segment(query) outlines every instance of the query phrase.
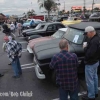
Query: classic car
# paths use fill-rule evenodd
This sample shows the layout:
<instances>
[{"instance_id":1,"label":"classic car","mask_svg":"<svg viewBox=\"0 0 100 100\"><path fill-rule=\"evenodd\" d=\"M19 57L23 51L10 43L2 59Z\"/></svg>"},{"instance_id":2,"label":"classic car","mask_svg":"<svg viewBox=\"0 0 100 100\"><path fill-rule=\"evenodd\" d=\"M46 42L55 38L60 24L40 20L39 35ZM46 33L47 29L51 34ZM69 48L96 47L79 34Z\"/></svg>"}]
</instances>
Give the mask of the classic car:
<instances>
[{"instance_id":1,"label":"classic car","mask_svg":"<svg viewBox=\"0 0 100 100\"><path fill-rule=\"evenodd\" d=\"M35 28L38 24L42 22L42 20L38 19L29 19L24 23L23 24L23 29Z\"/></svg>"},{"instance_id":2,"label":"classic car","mask_svg":"<svg viewBox=\"0 0 100 100\"><path fill-rule=\"evenodd\" d=\"M90 15L89 20L89 21L100 22L100 13L98 12L99 13L94 13Z\"/></svg>"},{"instance_id":3,"label":"classic car","mask_svg":"<svg viewBox=\"0 0 100 100\"><path fill-rule=\"evenodd\" d=\"M60 29L52 35L50 36L38 38L30 40L27 46L27 49L29 53L33 53L32 49L33 49L35 44L38 43L42 42L43 41L50 41L48 40L52 41L53 39L62 38L63 38L63 37L67 30L67 28L62 28Z\"/></svg>"},{"instance_id":4,"label":"classic car","mask_svg":"<svg viewBox=\"0 0 100 100\"><path fill-rule=\"evenodd\" d=\"M79 23L82 21L79 17L69 17L68 19L61 22L61 23L65 25L69 25Z\"/></svg>"},{"instance_id":5,"label":"classic car","mask_svg":"<svg viewBox=\"0 0 100 100\"><path fill-rule=\"evenodd\" d=\"M27 38L30 36L34 35L33 38L37 38L41 36L44 36L42 37L46 36L50 36L56 32L59 28L65 28L65 26L59 22L47 22L49 23L45 23L43 27L43 28L30 32L26 32L25 35L26 37L27 35Z\"/></svg>"},{"instance_id":6,"label":"classic car","mask_svg":"<svg viewBox=\"0 0 100 100\"><path fill-rule=\"evenodd\" d=\"M26 37L26 33L29 32L31 32L44 28L46 22L41 22L43 23L39 23L35 28L26 29L22 31L22 35L25 37Z\"/></svg>"},{"instance_id":7,"label":"classic car","mask_svg":"<svg viewBox=\"0 0 100 100\"><path fill-rule=\"evenodd\" d=\"M46 41L39 43L36 44L33 49L34 53L34 60L33 60L35 64L35 69L36 75L39 79L52 78L52 80L56 78L54 78L55 75L53 70L50 70L49 65L50 62L52 57L57 53L60 52L59 45L59 43L61 39L55 39L51 41ZM81 23L70 25L68 27L66 34L64 35L64 39L68 40L69 46L69 47L68 51L74 53L76 53L78 57L79 66L78 69L78 73L83 73L84 71L84 53L83 46L82 46L84 41L85 43L88 40L86 36L84 34L83 36L84 32L84 31L87 26L93 26L98 34L99 32L100 34L100 23L96 22L81 22Z\"/></svg>"},{"instance_id":8,"label":"classic car","mask_svg":"<svg viewBox=\"0 0 100 100\"><path fill-rule=\"evenodd\" d=\"M56 21L60 22L68 19L68 16L63 16L65 17L58 17L58 19Z\"/></svg>"}]
</instances>

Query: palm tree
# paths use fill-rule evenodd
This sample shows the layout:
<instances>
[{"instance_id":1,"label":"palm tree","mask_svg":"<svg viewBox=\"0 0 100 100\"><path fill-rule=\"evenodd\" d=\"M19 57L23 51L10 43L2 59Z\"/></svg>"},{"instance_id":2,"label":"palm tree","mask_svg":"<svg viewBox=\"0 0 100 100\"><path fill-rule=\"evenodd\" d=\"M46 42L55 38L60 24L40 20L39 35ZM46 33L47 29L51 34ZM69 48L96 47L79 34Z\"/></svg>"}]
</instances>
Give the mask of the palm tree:
<instances>
[{"instance_id":1,"label":"palm tree","mask_svg":"<svg viewBox=\"0 0 100 100\"><path fill-rule=\"evenodd\" d=\"M48 14L48 20L49 18L50 12L52 11L54 7L57 7L55 2L52 0L44 0L44 3L43 0L38 0L38 2L40 6L41 9L43 7L47 10Z\"/></svg>"},{"instance_id":2,"label":"palm tree","mask_svg":"<svg viewBox=\"0 0 100 100\"><path fill-rule=\"evenodd\" d=\"M33 10L29 10L27 13L28 16L32 16L35 15L35 11L32 9Z\"/></svg>"}]
</instances>

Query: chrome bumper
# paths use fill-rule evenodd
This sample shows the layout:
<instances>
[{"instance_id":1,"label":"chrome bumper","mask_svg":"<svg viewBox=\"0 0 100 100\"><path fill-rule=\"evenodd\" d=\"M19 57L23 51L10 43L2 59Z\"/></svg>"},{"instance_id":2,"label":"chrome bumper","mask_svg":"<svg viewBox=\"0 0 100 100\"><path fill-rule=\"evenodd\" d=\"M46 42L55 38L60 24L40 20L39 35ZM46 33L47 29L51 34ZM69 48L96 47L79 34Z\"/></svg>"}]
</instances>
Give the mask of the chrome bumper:
<instances>
[{"instance_id":1,"label":"chrome bumper","mask_svg":"<svg viewBox=\"0 0 100 100\"><path fill-rule=\"evenodd\" d=\"M27 50L29 53L33 53L32 49L28 46L30 45L27 45Z\"/></svg>"},{"instance_id":2,"label":"chrome bumper","mask_svg":"<svg viewBox=\"0 0 100 100\"><path fill-rule=\"evenodd\" d=\"M33 60L33 61L35 64L35 72L38 79L45 79L45 76L39 66L36 62L35 56Z\"/></svg>"}]
</instances>

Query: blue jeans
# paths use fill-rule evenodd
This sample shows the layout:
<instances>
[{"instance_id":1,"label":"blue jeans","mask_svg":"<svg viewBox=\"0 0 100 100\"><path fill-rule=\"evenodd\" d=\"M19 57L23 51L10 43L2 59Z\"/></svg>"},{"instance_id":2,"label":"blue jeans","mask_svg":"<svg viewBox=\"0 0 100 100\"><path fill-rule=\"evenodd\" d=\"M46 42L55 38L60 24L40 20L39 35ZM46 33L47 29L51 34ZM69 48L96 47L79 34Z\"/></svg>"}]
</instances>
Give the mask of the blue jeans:
<instances>
[{"instance_id":1,"label":"blue jeans","mask_svg":"<svg viewBox=\"0 0 100 100\"><path fill-rule=\"evenodd\" d=\"M78 95L78 89L74 90L76 91L71 91L65 90L60 87L59 90L60 96L60 100L68 100L68 94L70 96L70 100L79 100Z\"/></svg>"},{"instance_id":2,"label":"blue jeans","mask_svg":"<svg viewBox=\"0 0 100 100\"><path fill-rule=\"evenodd\" d=\"M13 60L12 65L14 72L14 76L18 76L23 73L22 72L22 71L20 63L19 58L20 57L16 56L14 62Z\"/></svg>"},{"instance_id":3,"label":"blue jeans","mask_svg":"<svg viewBox=\"0 0 100 100\"><path fill-rule=\"evenodd\" d=\"M91 98L95 98L95 94L98 94L98 77L97 72L99 64L99 62L96 63L92 65L85 65L85 76L86 82L88 93L88 97Z\"/></svg>"}]
</instances>

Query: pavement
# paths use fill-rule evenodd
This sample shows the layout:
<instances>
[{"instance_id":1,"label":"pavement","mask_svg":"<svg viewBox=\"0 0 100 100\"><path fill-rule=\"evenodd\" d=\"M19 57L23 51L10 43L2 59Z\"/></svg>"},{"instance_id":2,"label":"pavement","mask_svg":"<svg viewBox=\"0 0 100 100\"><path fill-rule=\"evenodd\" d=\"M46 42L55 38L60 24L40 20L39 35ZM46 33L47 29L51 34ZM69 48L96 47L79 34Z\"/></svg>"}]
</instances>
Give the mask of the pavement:
<instances>
[{"instance_id":1,"label":"pavement","mask_svg":"<svg viewBox=\"0 0 100 100\"><path fill-rule=\"evenodd\" d=\"M46 81L48 80L39 80L36 76L34 68L33 59L33 55L31 55L26 51L27 44L26 40L22 37L17 37L17 41L21 43L23 47L23 51L22 56L20 59L21 64L22 68L23 74L19 79L14 79L12 78L13 74L12 66L10 66L8 65L9 61L6 53L2 51L2 46L4 34L1 31L0 33L0 47L1 45L0 52L0 73L2 73L5 75L1 78L0 79L0 100L59 100L59 91L58 87L57 87L51 82ZM81 100L81 96L85 94L87 89L86 87L84 74L79 74L79 100ZM99 76L99 85L98 89L100 90L100 75ZM99 97L95 100L100 100L100 96ZM100 91L99 92L100 95ZM16 34L17 36L17 33Z\"/></svg>"}]
</instances>

